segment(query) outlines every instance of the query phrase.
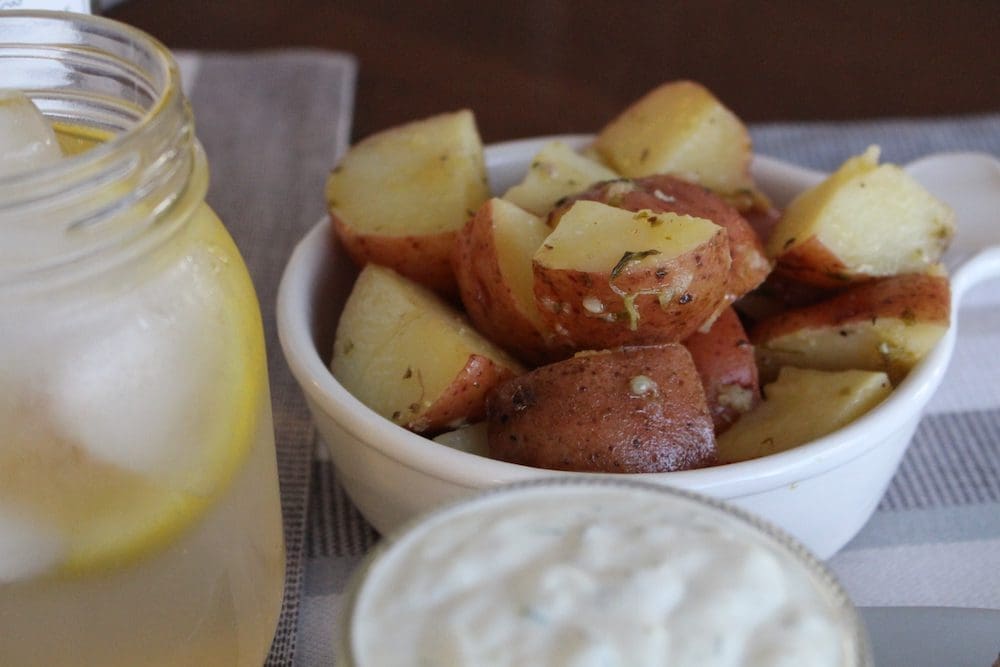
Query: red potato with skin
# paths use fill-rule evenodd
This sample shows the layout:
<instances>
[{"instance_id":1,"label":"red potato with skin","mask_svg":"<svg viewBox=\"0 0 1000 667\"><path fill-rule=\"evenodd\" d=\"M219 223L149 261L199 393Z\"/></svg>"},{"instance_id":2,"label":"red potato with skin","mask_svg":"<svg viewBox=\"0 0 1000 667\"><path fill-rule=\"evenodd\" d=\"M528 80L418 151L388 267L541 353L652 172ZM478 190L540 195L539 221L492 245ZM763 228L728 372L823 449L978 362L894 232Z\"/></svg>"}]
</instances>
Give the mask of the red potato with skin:
<instances>
[{"instance_id":1,"label":"red potato with skin","mask_svg":"<svg viewBox=\"0 0 1000 667\"><path fill-rule=\"evenodd\" d=\"M718 196L703 187L670 175L662 174L642 178L606 181L570 198L549 215L550 226L557 226L560 217L575 200L597 201L629 211L650 210L656 212L670 212L709 220L726 229L731 257L731 264L728 276L727 298L732 301L751 291L763 282L772 269L761 240L747 221L739 212Z\"/></svg>"},{"instance_id":2,"label":"red potato with skin","mask_svg":"<svg viewBox=\"0 0 1000 667\"><path fill-rule=\"evenodd\" d=\"M730 259L726 230L707 220L670 213L632 212L591 201L574 202L534 256L534 289L540 312L559 341L576 349L609 349L623 345L637 345L681 341L717 315L725 306Z\"/></svg>"},{"instance_id":3,"label":"red potato with skin","mask_svg":"<svg viewBox=\"0 0 1000 667\"><path fill-rule=\"evenodd\" d=\"M431 234L401 236L363 233L347 223L336 214L331 214L331 220L334 230L351 260L358 266L363 266L370 262L392 268L399 273L420 283L449 298L457 295L456 281L449 260L458 232L451 230Z\"/></svg>"},{"instance_id":4,"label":"red potato with skin","mask_svg":"<svg viewBox=\"0 0 1000 667\"><path fill-rule=\"evenodd\" d=\"M782 366L830 370L855 369L886 372L894 384L898 383L944 334L950 322L950 288L946 276L925 274L903 274L865 283L852 287L827 300L803 308L793 309L764 320L751 329L751 340L755 346L760 374L766 382L775 377Z\"/></svg>"},{"instance_id":5,"label":"red potato with skin","mask_svg":"<svg viewBox=\"0 0 1000 667\"><path fill-rule=\"evenodd\" d=\"M449 297L458 295L449 260L455 236L471 214L489 197L482 144L471 111L461 110L397 126L371 136L352 146L326 180L325 196L334 231L355 263L361 266L371 263L387 266L408 277Z\"/></svg>"},{"instance_id":6,"label":"red potato with skin","mask_svg":"<svg viewBox=\"0 0 1000 667\"><path fill-rule=\"evenodd\" d=\"M602 128L595 140L594 147L605 163L627 178L666 173L674 174L726 195L753 190L753 182L748 171L752 153L750 136L743 122L700 83L681 80L662 84L638 99Z\"/></svg>"},{"instance_id":7,"label":"red potato with skin","mask_svg":"<svg viewBox=\"0 0 1000 667\"><path fill-rule=\"evenodd\" d=\"M777 270L790 278L821 287L836 288L885 276L925 272L939 260L954 232L954 215L947 205L935 198L897 165L878 163L879 149L872 146L863 154L850 159L818 185L802 193L789 204L767 241L767 252L777 263Z\"/></svg>"},{"instance_id":8,"label":"red potato with skin","mask_svg":"<svg viewBox=\"0 0 1000 667\"><path fill-rule=\"evenodd\" d=\"M524 371L520 364L475 331L465 318L435 293L385 267L369 263L361 271L344 306L336 332L331 367L334 377L360 401L382 416L415 432L431 434L477 421L484 418L486 395L499 383Z\"/></svg>"},{"instance_id":9,"label":"red potato with skin","mask_svg":"<svg viewBox=\"0 0 1000 667\"><path fill-rule=\"evenodd\" d=\"M772 272L758 288L740 298L734 306L749 326L791 309L811 305L830 298L840 291L799 282L777 272Z\"/></svg>"},{"instance_id":10,"label":"red potato with skin","mask_svg":"<svg viewBox=\"0 0 1000 667\"><path fill-rule=\"evenodd\" d=\"M463 305L470 319L479 331L518 358L532 365L570 356L571 350L557 348L540 314L534 298L532 258L550 231L543 220L502 199L493 198L483 204L457 235L452 254L452 266Z\"/></svg>"},{"instance_id":11,"label":"red potato with skin","mask_svg":"<svg viewBox=\"0 0 1000 667\"><path fill-rule=\"evenodd\" d=\"M488 442L491 456L509 462L549 469L598 472L661 472L701 467L714 464L717 456L711 420L702 387L689 352L680 343L580 354L570 359L544 366L500 384L488 400Z\"/></svg>"},{"instance_id":12,"label":"red potato with skin","mask_svg":"<svg viewBox=\"0 0 1000 667\"><path fill-rule=\"evenodd\" d=\"M697 332L683 342L690 353L704 388L716 435L722 433L734 422L757 405L761 398L754 350L735 311L730 307L720 315L707 332Z\"/></svg>"},{"instance_id":13,"label":"red potato with skin","mask_svg":"<svg viewBox=\"0 0 1000 667\"><path fill-rule=\"evenodd\" d=\"M515 376L515 369L498 363L493 359L479 354L470 354L466 363L447 386L443 388L427 409L420 414L411 418L404 426L412 431L436 433L460 425L474 424L486 418L486 401L488 395L497 385Z\"/></svg>"}]
</instances>

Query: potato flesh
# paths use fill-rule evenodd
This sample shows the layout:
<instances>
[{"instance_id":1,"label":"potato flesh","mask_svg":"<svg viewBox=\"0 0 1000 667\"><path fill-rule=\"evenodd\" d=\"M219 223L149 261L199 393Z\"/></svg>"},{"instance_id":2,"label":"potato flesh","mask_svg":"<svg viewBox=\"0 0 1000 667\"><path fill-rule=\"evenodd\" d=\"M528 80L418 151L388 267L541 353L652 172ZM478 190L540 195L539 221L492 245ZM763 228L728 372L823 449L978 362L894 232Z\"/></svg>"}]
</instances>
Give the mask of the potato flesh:
<instances>
[{"instance_id":1,"label":"potato flesh","mask_svg":"<svg viewBox=\"0 0 1000 667\"><path fill-rule=\"evenodd\" d=\"M878 318L875 322L867 321L848 323L841 326L801 330L771 339L757 349L760 370L764 377L773 377L781 366L800 366L829 371L855 369L887 372L894 383L898 383L918 361L922 359L945 333L948 324L906 321L896 318Z\"/></svg>"},{"instance_id":2,"label":"potato flesh","mask_svg":"<svg viewBox=\"0 0 1000 667\"><path fill-rule=\"evenodd\" d=\"M487 428L487 422L483 421L463 427L453 431L448 431L437 436L433 440L457 450L485 457L489 456Z\"/></svg>"},{"instance_id":3,"label":"potato flesh","mask_svg":"<svg viewBox=\"0 0 1000 667\"><path fill-rule=\"evenodd\" d=\"M518 184L508 189L503 198L538 216L545 216L561 198L574 194L584 189L593 183L616 178L618 174L601 164L579 154L562 142L554 141L545 145L533 159L524 179Z\"/></svg>"},{"instance_id":4,"label":"potato flesh","mask_svg":"<svg viewBox=\"0 0 1000 667\"><path fill-rule=\"evenodd\" d=\"M946 331L950 317L950 289L946 276L929 274L901 274L855 285L831 297L808 306L788 310L761 321L751 331L751 339L755 342L762 378L771 379L781 365L788 365L833 370L853 368L887 372L894 383L898 382L921 359L925 356Z\"/></svg>"},{"instance_id":5,"label":"potato flesh","mask_svg":"<svg viewBox=\"0 0 1000 667\"><path fill-rule=\"evenodd\" d=\"M749 135L743 123L704 87L688 80L661 85L636 102L602 129L595 142L595 147L606 163L624 176L635 177L663 173L670 173L722 193L731 193L753 187L748 171L751 152Z\"/></svg>"},{"instance_id":6,"label":"potato flesh","mask_svg":"<svg viewBox=\"0 0 1000 667\"><path fill-rule=\"evenodd\" d=\"M336 335L331 370L340 383L363 403L381 415L399 424L411 423L430 409L468 364L473 354L487 357L501 366L520 372L520 366L474 330L465 319L432 293L385 268L369 264L362 270L341 315Z\"/></svg>"},{"instance_id":7,"label":"potato flesh","mask_svg":"<svg viewBox=\"0 0 1000 667\"><path fill-rule=\"evenodd\" d=\"M719 231L719 227L708 220L669 213L653 213L647 210L634 213L595 202L582 200L576 202L562 217L557 228L550 234L534 257L536 262L551 268L607 273L620 261L625 253L656 252L629 264L635 268L653 266L666 262L707 242Z\"/></svg>"},{"instance_id":8,"label":"potato flesh","mask_svg":"<svg viewBox=\"0 0 1000 667\"><path fill-rule=\"evenodd\" d=\"M328 179L326 189L327 203L347 225L362 233L398 236L420 235L458 229L478 206L489 197L481 142L472 112L464 110L455 113L443 114L390 129L370 137L352 147Z\"/></svg>"},{"instance_id":9,"label":"potato flesh","mask_svg":"<svg viewBox=\"0 0 1000 667\"><path fill-rule=\"evenodd\" d=\"M523 315L540 331L545 329L536 304L533 289L534 279L532 265L532 258L551 231L542 219L509 203L495 198L494 204L493 231L497 257L501 275Z\"/></svg>"},{"instance_id":10,"label":"potato flesh","mask_svg":"<svg viewBox=\"0 0 1000 667\"><path fill-rule=\"evenodd\" d=\"M953 215L948 207L936 199L900 168L889 164L878 165L878 149L874 148L845 162L841 168L818 186L802 194L789 205L768 242L768 254L775 259L814 238L843 265L843 278L883 276L923 271L939 259L954 231Z\"/></svg>"},{"instance_id":11,"label":"potato flesh","mask_svg":"<svg viewBox=\"0 0 1000 667\"><path fill-rule=\"evenodd\" d=\"M787 450L819 438L847 425L880 403L891 392L891 385L885 373L859 370L838 371L834 372L784 367L776 381L764 387L766 398L756 409L744 415L717 439L720 462L728 463L748 460Z\"/></svg>"}]
</instances>

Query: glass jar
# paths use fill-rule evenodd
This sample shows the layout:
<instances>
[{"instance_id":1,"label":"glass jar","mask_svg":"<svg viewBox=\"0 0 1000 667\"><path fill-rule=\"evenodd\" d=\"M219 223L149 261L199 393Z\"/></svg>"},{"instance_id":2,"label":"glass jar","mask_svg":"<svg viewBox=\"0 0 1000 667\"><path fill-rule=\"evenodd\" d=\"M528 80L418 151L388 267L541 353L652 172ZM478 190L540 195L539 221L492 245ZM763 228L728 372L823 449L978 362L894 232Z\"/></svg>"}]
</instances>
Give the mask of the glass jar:
<instances>
[{"instance_id":1,"label":"glass jar","mask_svg":"<svg viewBox=\"0 0 1000 667\"><path fill-rule=\"evenodd\" d=\"M237 247L205 201L208 171L174 62L167 49L144 33L106 19L65 13L0 11L0 88L23 90L53 126L65 156L59 163L0 179L0 665L261 665L275 631L283 593L284 549L262 326L256 296Z\"/></svg>"},{"instance_id":2,"label":"glass jar","mask_svg":"<svg viewBox=\"0 0 1000 667\"><path fill-rule=\"evenodd\" d=\"M509 665L532 664L699 665L872 667L866 632L852 603L828 569L788 535L733 507L706 497L645 482L608 476L542 479L499 487L430 513L379 544L355 575L346 597L344 618L337 640L337 666L362 667L406 665Z\"/></svg>"}]
</instances>

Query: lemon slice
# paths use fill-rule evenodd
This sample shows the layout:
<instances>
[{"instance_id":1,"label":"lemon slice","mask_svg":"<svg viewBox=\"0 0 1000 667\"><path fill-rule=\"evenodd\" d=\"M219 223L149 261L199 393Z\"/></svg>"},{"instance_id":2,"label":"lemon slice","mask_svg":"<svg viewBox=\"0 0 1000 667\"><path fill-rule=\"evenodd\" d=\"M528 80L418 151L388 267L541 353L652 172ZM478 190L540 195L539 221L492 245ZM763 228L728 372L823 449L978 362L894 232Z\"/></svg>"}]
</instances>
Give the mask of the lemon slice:
<instances>
[{"instance_id":1,"label":"lemon slice","mask_svg":"<svg viewBox=\"0 0 1000 667\"><path fill-rule=\"evenodd\" d=\"M60 353L74 364L66 365L65 380L23 395L12 433L0 446L0 508L47 528L54 527L63 538L64 550L52 573L70 577L120 567L170 546L226 492L253 445L268 398L263 337L257 299L239 254L227 232L207 207L202 207L191 222L176 268L144 292L129 296L168 314L159 322L142 326L155 332L145 342L132 330L125 335L126 343L88 340L81 343L82 354ZM142 376L143 363L155 369ZM162 399L174 401L161 407L155 401ZM121 307L131 315L131 303Z\"/></svg>"}]
</instances>

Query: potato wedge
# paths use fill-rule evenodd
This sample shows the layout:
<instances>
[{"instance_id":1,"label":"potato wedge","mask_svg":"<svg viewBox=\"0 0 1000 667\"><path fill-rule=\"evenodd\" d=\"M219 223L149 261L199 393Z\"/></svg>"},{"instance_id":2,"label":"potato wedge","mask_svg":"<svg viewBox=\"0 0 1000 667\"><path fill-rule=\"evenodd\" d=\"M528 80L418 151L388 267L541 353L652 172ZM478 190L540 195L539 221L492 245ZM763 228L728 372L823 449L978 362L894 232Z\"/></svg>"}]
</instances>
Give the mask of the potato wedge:
<instances>
[{"instance_id":1,"label":"potato wedge","mask_svg":"<svg viewBox=\"0 0 1000 667\"><path fill-rule=\"evenodd\" d=\"M712 423L698 376L688 351L680 343L580 354L570 359L544 366L501 384L488 399L488 437L491 456L505 461L551 469L602 472L658 472L699 467L715 463L715 450Z\"/></svg>"},{"instance_id":2,"label":"potato wedge","mask_svg":"<svg viewBox=\"0 0 1000 667\"><path fill-rule=\"evenodd\" d=\"M489 194L486 178L482 144L471 111L462 110L394 127L366 138L348 151L327 180L325 195L334 228L352 259L360 266L370 262L387 266L408 277L445 294L454 295L456 290L449 259L455 234Z\"/></svg>"},{"instance_id":3,"label":"potato wedge","mask_svg":"<svg viewBox=\"0 0 1000 667\"><path fill-rule=\"evenodd\" d=\"M538 216L545 216L561 198L577 193L596 182L617 178L618 174L599 163L576 152L564 143L559 141L553 141L545 145L533 159L524 179L504 193L503 198Z\"/></svg>"},{"instance_id":4,"label":"potato wedge","mask_svg":"<svg viewBox=\"0 0 1000 667\"><path fill-rule=\"evenodd\" d=\"M715 321L707 332L697 332L686 339L683 344L690 352L705 391L707 402L716 434L722 433L743 414L754 408L760 401L757 367L753 348L736 313L732 308L727 308Z\"/></svg>"},{"instance_id":5,"label":"potato wedge","mask_svg":"<svg viewBox=\"0 0 1000 667\"><path fill-rule=\"evenodd\" d=\"M433 438L434 441L460 451L485 457L489 457L488 436L488 426L486 421L480 421L455 430L442 433Z\"/></svg>"},{"instance_id":6,"label":"potato wedge","mask_svg":"<svg viewBox=\"0 0 1000 667\"><path fill-rule=\"evenodd\" d=\"M681 341L724 308L730 260L726 231L708 220L670 213L632 212L591 201L577 201L563 214L558 225L534 256L535 294L543 317L560 340L578 349L607 349L622 345Z\"/></svg>"},{"instance_id":7,"label":"potato wedge","mask_svg":"<svg viewBox=\"0 0 1000 667\"><path fill-rule=\"evenodd\" d=\"M363 403L384 417L413 431L432 433L483 419L485 412L485 395L498 383L525 370L516 361L476 332L464 318L434 293L385 267L368 263L360 273L342 312L336 333L331 370L340 383Z\"/></svg>"},{"instance_id":8,"label":"potato wedge","mask_svg":"<svg viewBox=\"0 0 1000 667\"><path fill-rule=\"evenodd\" d=\"M829 434L853 421L880 403L891 392L891 385L885 373L859 370L827 371L784 367L776 381L764 387L765 400L754 410L744 415L717 439L720 463L730 463L752 459L787 450Z\"/></svg>"},{"instance_id":9,"label":"potato wedge","mask_svg":"<svg viewBox=\"0 0 1000 667\"><path fill-rule=\"evenodd\" d=\"M731 264L727 282L727 299L734 301L762 283L771 271L772 267L760 239L747 221L732 207L716 195L702 187L670 175L661 174L637 179L622 179L600 183L577 195L571 197L549 215L549 226L557 226L560 216L575 201L581 199L597 201L630 211L650 210L656 212L670 212L709 220L726 230L730 250Z\"/></svg>"},{"instance_id":10,"label":"potato wedge","mask_svg":"<svg viewBox=\"0 0 1000 667\"><path fill-rule=\"evenodd\" d=\"M879 149L873 146L863 154L847 160L838 170L817 186L801 194L789 204L768 240L767 251L781 272L798 280L823 287L841 287L850 283L891 275L923 272L938 261L954 233L954 215L948 206L935 198L903 170L892 164L878 164Z\"/></svg>"},{"instance_id":11,"label":"potato wedge","mask_svg":"<svg viewBox=\"0 0 1000 667\"><path fill-rule=\"evenodd\" d=\"M950 317L950 293L948 279L942 275L904 274L857 285L827 300L808 306L787 311L762 321L751 330L751 339L755 346L761 375L766 380L774 377L782 365L831 370L861 369L886 372L894 383L898 383L946 332Z\"/></svg>"},{"instance_id":12,"label":"potato wedge","mask_svg":"<svg viewBox=\"0 0 1000 667\"><path fill-rule=\"evenodd\" d=\"M568 356L573 352L567 348L558 353L538 308L534 297L532 258L551 231L542 219L503 199L493 198L484 203L457 235L452 258L452 262L461 298L470 319L480 332L517 357L533 365Z\"/></svg>"},{"instance_id":13,"label":"potato wedge","mask_svg":"<svg viewBox=\"0 0 1000 667\"><path fill-rule=\"evenodd\" d=\"M735 193L754 188L749 172L752 145L745 125L705 87L692 81L675 81L657 87L635 102L602 129L595 140L595 148L609 166L624 176L635 177L669 173L699 184L723 194Z\"/></svg>"}]
</instances>

